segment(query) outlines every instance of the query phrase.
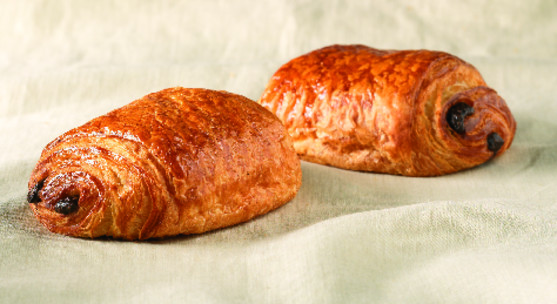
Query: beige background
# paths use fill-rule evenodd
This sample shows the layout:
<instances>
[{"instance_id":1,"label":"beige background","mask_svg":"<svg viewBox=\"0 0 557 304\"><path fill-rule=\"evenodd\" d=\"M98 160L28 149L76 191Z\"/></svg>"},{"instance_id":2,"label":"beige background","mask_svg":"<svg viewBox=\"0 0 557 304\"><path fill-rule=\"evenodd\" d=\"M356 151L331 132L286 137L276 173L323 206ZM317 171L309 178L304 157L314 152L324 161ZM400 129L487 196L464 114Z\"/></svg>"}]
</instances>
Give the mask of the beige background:
<instances>
[{"instance_id":1,"label":"beige background","mask_svg":"<svg viewBox=\"0 0 557 304\"><path fill-rule=\"evenodd\" d=\"M0 303L120 303L162 302L222 303L557 303L557 74L557 1L314 1L106 1L0 1L0 259ZM424 48L448 51L476 65L490 85L506 99L519 125L512 148L500 158L478 168L440 178L413 178L346 171L303 162L303 184L297 197L282 208L244 224L202 235L142 243L77 239L51 234L35 220L25 202L27 179L43 147L59 134L148 93L172 86L199 87L228 90L257 100L272 73L285 61L311 50L334 43L361 43L379 48L408 49Z\"/></svg>"}]
</instances>

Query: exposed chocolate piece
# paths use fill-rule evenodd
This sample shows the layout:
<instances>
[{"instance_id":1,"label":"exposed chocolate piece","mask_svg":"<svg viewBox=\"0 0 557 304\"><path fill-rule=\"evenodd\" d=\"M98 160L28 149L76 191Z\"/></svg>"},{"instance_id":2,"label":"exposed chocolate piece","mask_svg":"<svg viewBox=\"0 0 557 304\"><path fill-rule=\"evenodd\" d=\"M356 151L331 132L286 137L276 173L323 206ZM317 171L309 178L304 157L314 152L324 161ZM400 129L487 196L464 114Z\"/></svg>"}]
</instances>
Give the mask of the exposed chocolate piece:
<instances>
[{"instance_id":1,"label":"exposed chocolate piece","mask_svg":"<svg viewBox=\"0 0 557 304\"><path fill-rule=\"evenodd\" d=\"M66 215L74 212L78 210L79 206L78 205L79 197L65 197L57 202L54 207L54 210L59 213Z\"/></svg>"},{"instance_id":2,"label":"exposed chocolate piece","mask_svg":"<svg viewBox=\"0 0 557 304\"><path fill-rule=\"evenodd\" d=\"M43 188L44 184L44 179L35 184L32 189L30 189L27 195L27 202L30 203L37 203L41 201L40 197L39 196L39 191Z\"/></svg>"},{"instance_id":3,"label":"exposed chocolate piece","mask_svg":"<svg viewBox=\"0 0 557 304\"><path fill-rule=\"evenodd\" d=\"M494 133L489 134L487 140L488 149L491 151L493 151L495 153L504 145L504 141L499 134L498 134L494 132Z\"/></svg>"},{"instance_id":4,"label":"exposed chocolate piece","mask_svg":"<svg viewBox=\"0 0 557 304\"><path fill-rule=\"evenodd\" d=\"M447 113L446 119L449 125L453 130L459 134L465 134L464 122L465 118L470 115L474 114L474 108L467 104L463 102L458 102L449 109Z\"/></svg>"}]
</instances>

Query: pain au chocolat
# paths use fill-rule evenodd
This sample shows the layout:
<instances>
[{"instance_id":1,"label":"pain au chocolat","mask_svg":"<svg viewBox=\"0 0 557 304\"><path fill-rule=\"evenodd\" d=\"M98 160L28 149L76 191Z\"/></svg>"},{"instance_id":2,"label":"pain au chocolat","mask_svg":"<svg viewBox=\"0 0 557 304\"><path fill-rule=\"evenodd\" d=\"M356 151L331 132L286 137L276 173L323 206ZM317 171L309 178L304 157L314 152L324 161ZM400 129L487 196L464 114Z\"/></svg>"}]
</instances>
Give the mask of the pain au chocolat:
<instances>
[{"instance_id":1,"label":"pain au chocolat","mask_svg":"<svg viewBox=\"0 0 557 304\"><path fill-rule=\"evenodd\" d=\"M151 94L69 131L47 145L30 177L28 201L36 217L51 231L71 236L90 237L109 236L122 239L137 240L203 232L240 223L279 207L293 198L301 184L300 162L283 125L274 115L256 103L244 97L226 92L201 89L172 88Z\"/></svg>"},{"instance_id":2,"label":"pain au chocolat","mask_svg":"<svg viewBox=\"0 0 557 304\"><path fill-rule=\"evenodd\" d=\"M448 53L425 50L380 50L361 45L333 45L309 53L296 58L285 64L273 75L261 97L259 103L275 113L284 124L292 138L295 150L305 160L347 169L378 172L409 176L438 176L477 166L501 154L510 147L517 125L504 100L492 89L488 87L479 72L470 64Z\"/></svg>"}]
</instances>

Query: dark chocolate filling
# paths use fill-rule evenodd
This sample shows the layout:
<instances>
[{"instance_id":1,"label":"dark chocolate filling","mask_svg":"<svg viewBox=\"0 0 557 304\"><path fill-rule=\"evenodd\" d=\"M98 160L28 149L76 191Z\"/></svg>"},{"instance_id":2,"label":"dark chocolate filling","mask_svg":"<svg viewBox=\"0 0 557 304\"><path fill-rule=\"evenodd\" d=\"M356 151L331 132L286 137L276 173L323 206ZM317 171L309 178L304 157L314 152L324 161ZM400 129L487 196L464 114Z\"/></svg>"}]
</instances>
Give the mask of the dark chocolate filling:
<instances>
[{"instance_id":1,"label":"dark chocolate filling","mask_svg":"<svg viewBox=\"0 0 557 304\"><path fill-rule=\"evenodd\" d=\"M451 107L447 112L446 119L449 125L453 130L459 134L464 134L465 132L464 121L466 117L474 113L474 108L467 104L463 102L458 102Z\"/></svg>"},{"instance_id":2,"label":"dark chocolate filling","mask_svg":"<svg viewBox=\"0 0 557 304\"><path fill-rule=\"evenodd\" d=\"M78 205L79 197L66 197L61 199L55 204L54 209L57 212L66 215L77 211L79 207Z\"/></svg>"},{"instance_id":3,"label":"dark chocolate filling","mask_svg":"<svg viewBox=\"0 0 557 304\"><path fill-rule=\"evenodd\" d=\"M29 191L27 195L27 202L30 203L37 203L41 201L39 194L39 191L43 188L44 184L44 179L35 184Z\"/></svg>"},{"instance_id":4,"label":"dark chocolate filling","mask_svg":"<svg viewBox=\"0 0 557 304\"><path fill-rule=\"evenodd\" d=\"M496 153L497 153L500 148L504 145L504 141L499 134L498 134L494 132L490 134L489 133L487 140L488 149L493 152Z\"/></svg>"}]
</instances>

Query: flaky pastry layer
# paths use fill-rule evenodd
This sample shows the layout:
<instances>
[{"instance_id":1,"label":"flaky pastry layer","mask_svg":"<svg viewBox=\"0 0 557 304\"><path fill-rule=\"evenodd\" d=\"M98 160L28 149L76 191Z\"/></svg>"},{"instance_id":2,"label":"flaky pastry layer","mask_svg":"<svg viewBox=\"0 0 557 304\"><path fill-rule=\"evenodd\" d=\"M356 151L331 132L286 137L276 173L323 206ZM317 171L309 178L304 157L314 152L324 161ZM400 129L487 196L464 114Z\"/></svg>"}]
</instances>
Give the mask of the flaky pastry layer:
<instances>
[{"instance_id":1,"label":"flaky pastry layer","mask_svg":"<svg viewBox=\"0 0 557 304\"><path fill-rule=\"evenodd\" d=\"M393 50L380 50L361 45L333 45L300 56L283 65L272 77L258 102L277 115L284 124L292 137L295 150L305 160L347 169L369 171L410 176L437 176L477 166L510 148L517 125L504 100L492 89L487 86L480 74L473 66L454 56L443 52L420 50L397 51Z\"/></svg>"},{"instance_id":2,"label":"flaky pastry layer","mask_svg":"<svg viewBox=\"0 0 557 304\"><path fill-rule=\"evenodd\" d=\"M293 198L302 183L300 163L285 129L276 117L258 104L244 97L226 92L201 89L172 88L153 93L65 133L47 145L31 175L28 200L36 217L51 231L72 236L87 237L107 236L131 240L199 233L240 223L279 207Z\"/></svg>"}]
</instances>

